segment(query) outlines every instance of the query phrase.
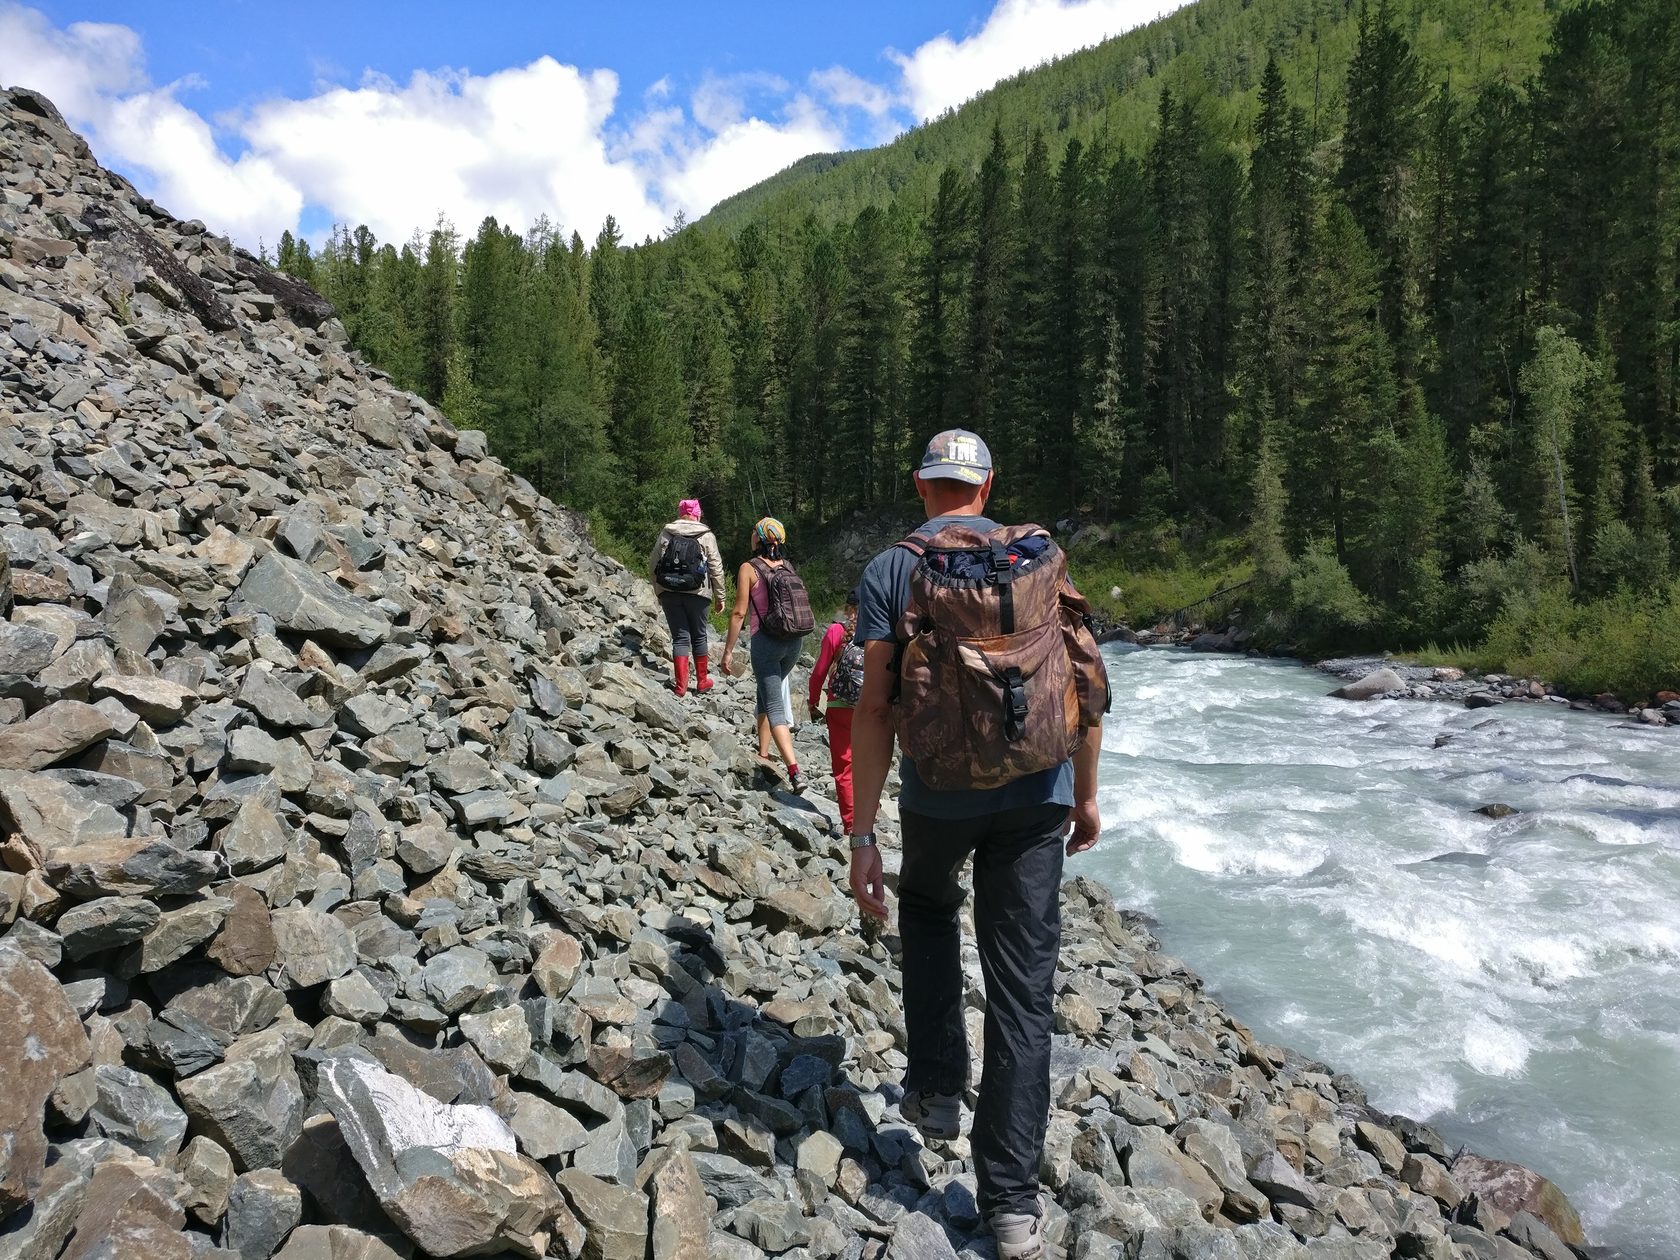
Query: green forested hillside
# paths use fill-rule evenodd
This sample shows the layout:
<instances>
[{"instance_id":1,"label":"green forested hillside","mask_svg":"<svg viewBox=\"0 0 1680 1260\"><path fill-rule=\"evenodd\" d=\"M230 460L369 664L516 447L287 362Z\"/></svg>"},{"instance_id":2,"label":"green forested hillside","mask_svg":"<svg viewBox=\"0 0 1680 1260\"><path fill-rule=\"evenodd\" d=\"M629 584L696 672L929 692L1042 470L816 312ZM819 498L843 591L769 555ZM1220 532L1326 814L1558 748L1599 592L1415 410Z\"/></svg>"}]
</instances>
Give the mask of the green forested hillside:
<instances>
[{"instance_id":1,"label":"green forested hillside","mask_svg":"<svg viewBox=\"0 0 1680 1260\"><path fill-rule=\"evenodd\" d=\"M1171 567L1211 550L1228 576L1254 575L1245 611L1265 638L1307 646L1483 642L1490 657L1580 686L1680 686L1680 601L1673 582L1680 509L1680 8L1668 0L1594 0L1555 8L1541 1L1393 0L1368 6L1298 0L1203 0L1145 31L1024 75L876 153L812 159L664 240L626 249L610 220L591 246L540 227L522 238L490 220L464 241L446 224L400 249L345 230L318 256L285 241L280 265L315 280L337 303L355 342L396 377L489 433L501 456L555 497L592 512L602 532L639 551L680 493L699 492L729 547L767 510L807 531L849 514L904 506L911 456L933 431L959 423L980 430L997 453L1004 514L1109 523L1119 541L1102 571Z\"/></svg>"},{"instance_id":2,"label":"green forested hillside","mask_svg":"<svg viewBox=\"0 0 1680 1260\"><path fill-rule=\"evenodd\" d=\"M1044 132L1053 160L1071 138L1092 145L1143 151L1155 132L1160 91L1166 85L1201 104L1211 133L1245 150L1259 109L1260 82L1269 59L1277 59L1292 101L1303 109L1309 142L1338 133L1345 113L1346 73L1357 43L1361 5L1347 0L1199 0L1148 26L1007 79L973 100L875 150L809 156L772 178L721 203L699 223L733 233L756 219L813 215L824 224L850 220L866 205L931 203L942 168L951 164L972 177L986 154L994 124L1018 152L1038 130ZM1451 82L1462 93L1495 81L1518 87L1535 71L1544 50L1559 0L1405 0L1392 6L1394 16L1430 81Z\"/></svg>"}]
</instances>

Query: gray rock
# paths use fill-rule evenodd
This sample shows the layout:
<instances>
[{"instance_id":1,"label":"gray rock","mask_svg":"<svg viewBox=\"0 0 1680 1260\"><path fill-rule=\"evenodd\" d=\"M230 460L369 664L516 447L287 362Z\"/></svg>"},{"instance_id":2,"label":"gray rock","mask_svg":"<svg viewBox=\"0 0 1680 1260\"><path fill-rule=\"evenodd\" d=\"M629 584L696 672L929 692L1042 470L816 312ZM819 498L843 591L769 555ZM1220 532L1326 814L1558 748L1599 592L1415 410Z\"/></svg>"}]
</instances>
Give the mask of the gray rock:
<instances>
[{"instance_id":1,"label":"gray rock","mask_svg":"<svg viewBox=\"0 0 1680 1260\"><path fill-rule=\"evenodd\" d=\"M957 1254L943 1228L929 1217L920 1213L909 1213L898 1220L886 1254L887 1260L957 1260Z\"/></svg>"},{"instance_id":2,"label":"gray rock","mask_svg":"<svg viewBox=\"0 0 1680 1260\"><path fill-rule=\"evenodd\" d=\"M509 1121L522 1151L534 1158L542 1160L573 1152L589 1142L589 1132L571 1113L534 1094L513 1090L513 1106Z\"/></svg>"},{"instance_id":3,"label":"gray rock","mask_svg":"<svg viewBox=\"0 0 1680 1260\"><path fill-rule=\"evenodd\" d=\"M201 1135L193 1138L176 1158L175 1169L188 1187L181 1197L181 1204L202 1224L213 1227L219 1223L226 1212L230 1195L236 1176L231 1159L225 1150L210 1139Z\"/></svg>"},{"instance_id":4,"label":"gray rock","mask_svg":"<svg viewBox=\"0 0 1680 1260\"><path fill-rule=\"evenodd\" d=\"M390 632L389 619L335 584L297 561L271 551L258 560L245 576L236 595L247 604L271 615L280 627L304 635L351 646L372 647L385 641Z\"/></svg>"},{"instance_id":5,"label":"gray rock","mask_svg":"<svg viewBox=\"0 0 1680 1260\"><path fill-rule=\"evenodd\" d=\"M460 1031L494 1069L507 1073L517 1073L531 1053L532 1045L531 1031L522 1008L511 1006L479 1014L462 1014L459 1019Z\"/></svg>"},{"instance_id":6,"label":"gray rock","mask_svg":"<svg viewBox=\"0 0 1680 1260\"><path fill-rule=\"evenodd\" d=\"M25 720L0 728L0 770L19 771L39 771L63 762L115 733L115 726L109 717L97 707L74 700L59 700L42 708Z\"/></svg>"},{"instance_id":7,"label":"gray rock","mask_svg":"<svg viewBox=\"0 0 1680 1260\"><path fill-rule=\"evenodd\" d=\"M231 1046L223 1062L177 1084L181 1101L196 1128L225 1147L240 1171L276 1166L300 1134L307 1106L288 1046L275 1031L238 1041Z\"/></svg>"},{"instance_id":8,"label":"gray rock","mask_svg":"<svg viewBox=\"0 0 1680 1260\"><path fill-rule=\"evenodd\" d=\"M188 1126L188 1117L175 1102L168 1091L144 1074L120 1066L100 1065L94 1069L98 1095L88 1118L94 1132L161 1163L169 1162L181 1148Z\"/></svg>"},{"instance_id":9,"label":"gray rock","mask_svg":"<svg viewBox=\"0 0 1680 1260\"><path fill-rule=\"evenodd\" d=\"M1359 679L1333 691L1333 697L1359 701L1375 699L1389 693L1404 692L1406 688L1405 680L1391 668L1383 667L1370 672Z\"/></svg>"},{"instance_id":10,"label":"gray rock","mask_svg":"<svg viewBox=\"0 0 1680 1260\"><path fill-rule=\"evenodd\" d=\"M552 1181L537 1163L518 1154L514 1132L488 1107L440 1104L396 1076L354 1058L334 1057L321 1064L317 1079L321 1098L333 1114L370 1187L393 1221L425 1251L444 1256L501 1248L538 1258L547 1251L553 1225L565 1207Z\"/></svg>"},{"instance_id":11,"label":"gray rock","mask_svg":"<svg viewBox=\"0 0 1680 1260\"><path fill-rule=\"evenodd\" d=\"M560 1174L556 1181L587 1231L582 1260L644 1260L648 1246L648 1199L639 1191L611 1184L572 1168Z\"/></svg>"},{"instance_id":12,"label":"gray rock","mask_svg":"<svg viewBox=\"0 0 1680 1260\"><path fill-rule=\"evenodd\" d=\"M276 1256L276 1260L403 1260L398 1252L379 1239L354 1228L336 1225L303 1225L294 1230Z\"/></svg>"},{"instance_id":13,"label":"gray rock","mask_svg":"<svg viewBox=\"0 0 1680 1260\"><path fill-rule=\"evenodd\" d=\"M103 950L112 949L138 941L161 919L163 913L155 902L135 897L106 897L90 901L66 911L58 920L57 929L61 935L66 956L75 960Z\"/></svg>"},{"instance_id":14,"label":"gray rock","mask_svg":"<svg viewBox=\"0 0 1680 1260\"><path fill-rule=\"evenodd\" d=\"M286 1237L300 1223L302 1215L302 1193L276 1169L264 1168L240 1175L231 1186L222 1238L224 1246L239 1253L241 1260L269 1260Z\"/></svg>"},{"instance_id":15,"label":"gray rock","mask_svg":"<svg viewBox=\"0 0 1680 1260\"><path fill-rule=\"evenodd\" d=\"M312 987L345 975L355 966L357 958L355 945L348 929L334 917L308 907L291 906L273 913L271 918L275 941L276 982L281 988L290 989Z\"/></svg>"},{"instance_id":16,"label":"gray rock","mask_svg":"<svg viewBox=\"0 0 1680 1260\"><path fill-rule=\"evenodd\" d=\"M790 1201L761 1198L752 1201L737 1210L731 1222L731 1228L768 1253L778 1255L795 1247L802 1247L811 1241L811 1231L800 1208Z\"/></svg>"},{"instance_id":17,"label":"gray rock","mask_svg":"<svg viewBox=\"0 0 1680 1260\"><path fill-rule=\"evenodd\" d=\"M1273 1152L1264 1157L1249 1173L1249 1181L1274 1202L1312 1209L1318 1207L1318 1196L1306 1179L1280 1154Z\"/></svg>"},{"instance_id":18,"label":"gray rock","mask_svg":"<svg viewBox=\"0 0 1680 1260\"><path fill-rule=\"evenodd\" d=\"M0 1022L0 1064L5 1064L5 1088L0 1090L0 1132L7 1136L0 1144L0 1221L33 1198L43 1184L48 1147L43 1127L46 1102L63 1078L88 1066L90 1047L81 1022L62 989L45 966L0 943L0 1008L6 1015Z\"/></svg>"}]
</instances>

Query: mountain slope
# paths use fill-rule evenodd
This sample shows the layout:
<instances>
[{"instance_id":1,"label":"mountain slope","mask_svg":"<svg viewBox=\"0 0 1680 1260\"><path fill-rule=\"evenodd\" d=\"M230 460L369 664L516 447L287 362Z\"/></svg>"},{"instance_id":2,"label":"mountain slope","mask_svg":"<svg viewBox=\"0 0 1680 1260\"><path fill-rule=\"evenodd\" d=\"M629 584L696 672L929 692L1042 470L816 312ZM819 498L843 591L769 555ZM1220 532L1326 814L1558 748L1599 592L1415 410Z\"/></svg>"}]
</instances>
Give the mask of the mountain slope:
<instances>
[{"instance_id":1,"label":"mountain slope","mask_svg":"<svg viewBox=\"0 0 1680 1260\"><path fill-rule=\"evenodd\" d=\"M930 200L941 170L949 163L970 174L980 166L995 121L1018 152L1034 129L1043 128L1052 139L1053 156L1068 139L1107 140L1137 153L1152 133L1161 86L1222 100L1228 128L1245 136L1255 114L1260 75L1270 55L1279 57L1293 102L1303 108L1319 139L1333 136L1342 124L1347 66L1355 46L1361 5L1342 0L1200 0L1137 30L1017 75L878 149L812 156L722 202L697 222L731 232L756 219L815 216L824 223L849 219L866 205L884 206L898 196L922 205ZM1400 0L1391 4L1434 80L1450 80L1459 89L1496 81L1519 85L1537 68L1558 3L1549 0Z\"/></svg>"}]
</instances>

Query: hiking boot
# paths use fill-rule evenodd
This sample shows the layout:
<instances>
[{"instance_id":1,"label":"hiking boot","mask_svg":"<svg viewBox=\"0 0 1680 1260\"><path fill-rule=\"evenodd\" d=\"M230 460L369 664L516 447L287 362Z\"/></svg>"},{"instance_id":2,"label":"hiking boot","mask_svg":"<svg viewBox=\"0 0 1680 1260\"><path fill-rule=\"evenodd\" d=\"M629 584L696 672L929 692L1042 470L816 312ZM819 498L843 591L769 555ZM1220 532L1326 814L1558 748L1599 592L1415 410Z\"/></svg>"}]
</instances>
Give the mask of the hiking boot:
<instances>
[{"instance_id":1,"label":"hiking boot","mask_svg":"<svg viewBox=\"0 0 1680 1260\"><path fill-rule=\"evenodd\" d=\"M709 674L709 656L703 655L695 658L694 662L697 675L695 690L700 693L709 692L713 688L714 683Z\"/></svg>"},{"instance_id":2,"label":"hiking boot","mask_svg":"<svg viewBox=\"0 0 1680 1260\"><path fill-rule=\"evenodd\" d=\"M1038 1204L1039 1214L1015 1213L994 1213L989 1222L994 1235L998 1260L1038 1260L1046 1254L1044 1205L1042 1197Z\"/></svg>"},{"instance_id":3,"label":"hiking boot","mask_svg":"<svg viewBox=\"0 0 1680 1260\"><path fill-rule=\"evenodd\" d=\"M804 787L800 771L795 767L789 769L788 774L790 790L796 795L803 795Z\"/></svg>"},{"instance_id":4,"label":"hiking boot","mask_svg":"<svg viewBox=\"0 0 1680 1260\"><path fill-rule=\"evenodd\" d=\"M957 1094L945 1094L917 1091L907 1091L900 1102L900 1111L905 1120L916 1127L925 1140L953 1141L960 1135L961 1097Z\"/></svg>"}]
</instances>

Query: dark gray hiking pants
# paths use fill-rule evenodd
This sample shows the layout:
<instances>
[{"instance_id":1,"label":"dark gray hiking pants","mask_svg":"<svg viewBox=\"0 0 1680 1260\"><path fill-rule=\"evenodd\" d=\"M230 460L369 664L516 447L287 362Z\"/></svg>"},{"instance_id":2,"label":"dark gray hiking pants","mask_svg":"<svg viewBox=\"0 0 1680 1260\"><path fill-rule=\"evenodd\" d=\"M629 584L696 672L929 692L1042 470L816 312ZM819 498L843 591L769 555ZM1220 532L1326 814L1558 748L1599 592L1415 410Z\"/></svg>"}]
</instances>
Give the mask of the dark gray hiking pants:
<instances>
[{"instance_id":1,"label":"dark gray hiking pants","mask_svg":"<svg viewBox=\"0 0 1680 1260\"><path fill-rule=\"evenodd\" d=\"M905 1089L959 1094L969 1081L970 1061L964 1022L959 912L965 895L957 879L966 860L973 854L976 934L987 998L983 1071L971 1137L981 1211L1037 1213L1038 1177L1047 1124L1055 974L1060 942L1060 891L1067 806L1040 805L955 821L902 812L903 853L899 887L908 1060Z\"/></svg>"}]
</instances>

